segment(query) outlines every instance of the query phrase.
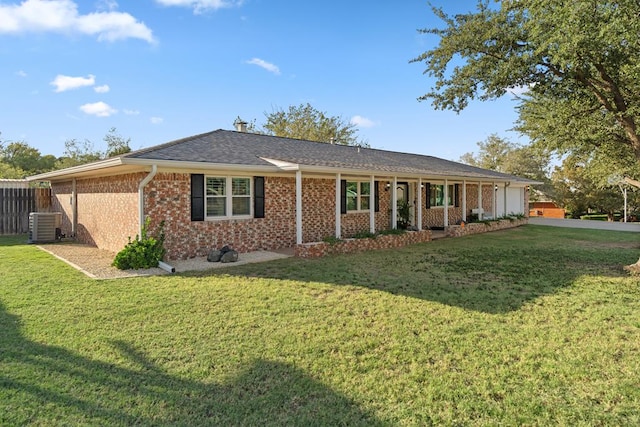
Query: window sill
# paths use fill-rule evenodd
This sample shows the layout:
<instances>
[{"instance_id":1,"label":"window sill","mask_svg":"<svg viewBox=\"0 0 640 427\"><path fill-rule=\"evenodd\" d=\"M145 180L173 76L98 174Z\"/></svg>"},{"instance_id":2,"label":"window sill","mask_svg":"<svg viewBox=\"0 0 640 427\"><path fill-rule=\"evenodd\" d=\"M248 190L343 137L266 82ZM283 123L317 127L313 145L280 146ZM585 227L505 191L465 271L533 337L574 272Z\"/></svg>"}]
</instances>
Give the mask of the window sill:
<instances>
[{"instance_id":1,"label":"window sill","mask_svg":"<svg viewBox=\"0 0 640 427\"><path fill-rule=\"evenodd\" d=\"M369 209L365 210L349 210L346 215L353 214L357 214L368 213L366 214L370 213L370 211Z\"/></svg>"},{"instance_id":2,"label":"window sill","mask_svg":"<svg viewBox=\"0 0 640 427\"><path fill-rule=\"evenodd\" d=\"M207 217L206 216L205 221L216 222L222 221L237 220L243 220L252 219L255 217L251 215L245 215L239 216L241 215L237 216L217 217Z\"/></svg>"}]
</instances>

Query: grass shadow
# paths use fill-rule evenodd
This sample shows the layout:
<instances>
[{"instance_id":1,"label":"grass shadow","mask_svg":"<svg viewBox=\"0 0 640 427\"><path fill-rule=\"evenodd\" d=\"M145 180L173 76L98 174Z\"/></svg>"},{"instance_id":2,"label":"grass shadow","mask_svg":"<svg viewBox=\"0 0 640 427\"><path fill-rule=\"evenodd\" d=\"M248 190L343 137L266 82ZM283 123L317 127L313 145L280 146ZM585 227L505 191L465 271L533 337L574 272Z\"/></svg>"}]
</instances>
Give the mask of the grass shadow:
<instances>
[{"instance_id":1,"label":"grass shadow","mask_svg":"<svg viewBox=\"0 0 640 427\"><path fill-rule=\"evenodd\" d=\"M466 309L489 313L505 313L518 309L530 301L572 284L576 278L585 274L614 277L625 276L621 266L638 260L637 234L619 232L567 229L528 225L519 228L459 238L444 239L397 249L333 256L312 260L290 259L231 268L224 271L211 271L203 274L214 275L235 275L363 287L394 294L433 301Z\"/></svg>"},{"instance_id":2,"label":"grass shadow","mask_svg":"<svg viewBox=\"0 0 640 427\"><path fill-rule=\"evenodd\" d=\"M111 343L125 362L117 365L83 357L66 349L32 341L22 334L19 317L11 314L0 303L0 425L48 424L60 420L71 420L75 424L102 425L375 425L383 424L366 412L346 396L333 390L310 377L301 370L289 364L258 359L235 377L223 383L211 383L188 380L168 372L128 342L118 341Z\"/></svg>"},{"instance_id":3,"label":"grass shadow","mask_svg":"<svg viewBox=\"0 0 640 427\"><path fill-rule=\"evenodd\" d=\"M0 242L0 246L14 246L23 245L27 244L29 239L27 234L18 234L16 235L1 235Z\"/></svg>"}]
</instances>

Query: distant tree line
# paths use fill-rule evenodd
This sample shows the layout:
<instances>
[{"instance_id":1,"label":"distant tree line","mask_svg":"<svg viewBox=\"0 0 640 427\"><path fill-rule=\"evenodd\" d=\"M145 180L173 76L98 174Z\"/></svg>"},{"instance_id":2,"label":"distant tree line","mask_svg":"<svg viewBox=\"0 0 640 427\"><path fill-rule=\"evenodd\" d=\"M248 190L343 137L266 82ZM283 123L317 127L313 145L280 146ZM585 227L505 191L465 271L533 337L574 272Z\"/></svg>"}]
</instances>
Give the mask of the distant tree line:
<instances>
[{"instance_id":1,"label":"distant tree line","mask_svg":"<svg viewBox=\"0 0 640 427\"><path fill-rule=\"evenodd\" d=\"M30 146L26 141L4 141L0 139L0 178L7 178L20 179L28 176L79 165L131 152L130 143L130 138L125 138L120 135L115 128L111 128L103 139L107 145L107 149L103 152L96 149L91 141L72 139L65 141L65 150L60 158L49 154L43 155L38 149Z\"/></svg>"}]
</instances>

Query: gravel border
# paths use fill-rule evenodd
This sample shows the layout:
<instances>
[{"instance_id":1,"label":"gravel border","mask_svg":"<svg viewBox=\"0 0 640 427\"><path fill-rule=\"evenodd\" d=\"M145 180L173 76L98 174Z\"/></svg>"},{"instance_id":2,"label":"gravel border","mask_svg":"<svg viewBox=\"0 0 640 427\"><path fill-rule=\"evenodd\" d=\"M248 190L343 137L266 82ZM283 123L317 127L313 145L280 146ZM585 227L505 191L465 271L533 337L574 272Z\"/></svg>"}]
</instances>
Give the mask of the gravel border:
<instances>
[{"instance_id":1,"label":"gravel border","mask_svg":"<svg viewBox=\"0 0 640 427\"><path fill-rule=\"evenodd\" d=\"M63 243L45 244L36 245L38 248L48 253L80 271L89 277L95 279L108 279L134 277L172 274L165 270L157 268L134 270L119 270L111 265L116 254L112 252L96 248L88 245L70 242L61 242ZM199 271L222 268L291 257L293 254L267 251L258 251L239 254L238 262L232 263L212 263L207 261L205 257L198 257L185 260L174 260L167 263L175 268L176 273L191 271Z\"/></svg>"}]
</instances>

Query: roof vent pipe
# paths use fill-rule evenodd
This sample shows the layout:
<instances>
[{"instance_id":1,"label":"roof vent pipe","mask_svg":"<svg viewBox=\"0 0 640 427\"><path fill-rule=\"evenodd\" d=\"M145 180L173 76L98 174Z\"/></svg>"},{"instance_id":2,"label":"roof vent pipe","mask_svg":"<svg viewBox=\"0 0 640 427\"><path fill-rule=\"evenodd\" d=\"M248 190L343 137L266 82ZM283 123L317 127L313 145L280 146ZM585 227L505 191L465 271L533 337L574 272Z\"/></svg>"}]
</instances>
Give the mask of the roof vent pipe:
<instances>
[{"instance_id":1,"label":"roof vent pipe","mask_svg":"<svg viewBox=\"0 0 640 427\"><path fill-rule=\"evenodd\" d=\"M234 122L235 123L233 123L236 129L236 131L246 133L247 131L247 122L244 121L238 116Z\"/></svg>"}]
</instances>

